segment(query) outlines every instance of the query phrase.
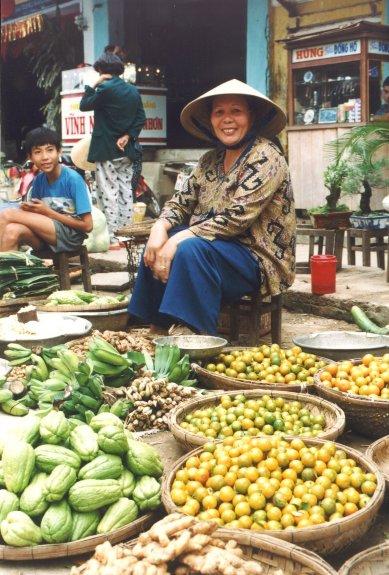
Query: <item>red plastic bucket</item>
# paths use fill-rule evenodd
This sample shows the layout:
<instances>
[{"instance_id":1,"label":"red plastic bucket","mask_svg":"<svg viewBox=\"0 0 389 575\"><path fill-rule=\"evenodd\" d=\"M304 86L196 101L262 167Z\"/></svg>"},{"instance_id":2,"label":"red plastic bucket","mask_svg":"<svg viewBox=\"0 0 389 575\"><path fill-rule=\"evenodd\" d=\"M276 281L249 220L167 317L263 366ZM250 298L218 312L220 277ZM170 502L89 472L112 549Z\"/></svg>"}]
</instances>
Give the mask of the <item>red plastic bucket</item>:
<instances>
[{"instance_id":1,"label":"red plastic bucket","mask_svg":"<svg viewBox=\"0 0 389 575\"><path fill-rule=\"evenodd\" d=\"M336 290L336 270L337 260L335 255L314 255L310 257L311 279L311 289L312 293L320 295L334 293Z\"/></svg>"}]
</instances>

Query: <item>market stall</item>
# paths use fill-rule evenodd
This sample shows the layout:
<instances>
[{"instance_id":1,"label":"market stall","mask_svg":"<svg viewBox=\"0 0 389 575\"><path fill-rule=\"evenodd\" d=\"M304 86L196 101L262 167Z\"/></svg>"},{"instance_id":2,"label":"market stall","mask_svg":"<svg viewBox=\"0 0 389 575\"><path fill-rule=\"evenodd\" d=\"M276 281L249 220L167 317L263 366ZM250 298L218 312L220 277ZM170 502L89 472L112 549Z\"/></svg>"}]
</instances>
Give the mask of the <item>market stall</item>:
<instances>
[{"instance_id":1,"label":"market stall","mask_svg":"<svg viewBox=\"0 0 389 575\"><path fill-rule=\"evenodd\" d=\"M342 358L337 363L295 345L289 348L259 342L256 347L228 347L222 338L200 335L153 339L147 330L93 332L68 341L38 343L37 320L21 310L16 317L0 319L0 549L0 556L8 574L19 568L43 559L42 573L62 573L63 563L51 564L53 558L67 557L68 565L75 562L71 574L230 575L265 573L269 575L334 575L347 546L367 538L372 545L372 522L378 518L384 499L388 439L380 443L379 457L368 456L349 444L352 430L362 434L364 446L389 434L389 343L355 361ZM96 304L95 295L77 290L54 291L40 307L51 314ZM388 561L389 546L382 543L382 531L378 530L384 561Z\"/></svg>"},{"instance_id":2,"label":"market stall","mask_svg":"<svg viewBox=\"0 0 389 575\"><path fill-rule=\"evenodd\" d=\"M79 104L84 92L84 86L92 83L98 75L91 66L62 71L61 113L62 141L65 149L70 148L80 139L93 133L94 117L93 111L87 112L80 111ZM123 77L128 81L135 81L136 76L147 84L136 84L141 96L146 116L146 123L138 139L143 146L166 146L166 97L167 91L161 82L162 74L157 67L140 67L136 70L134 65L127 64Z\"/></svg>"},{"instance_id":3,"label":"market stall","mask_svg":"<svg viewBox=\"0 0 389 575\"><path fill-rule=\"evenodd\" d=\"M297 208L306 209L320 205L327 194L322 175L329 160L326 156L324 147L326 143L340 136L357 124L365 123L372 119L380 104L380 89L383 79L383 63L389 61L389 44L388 39L389 27L368 22L360 22L352 25L294 37L286 40L285 45L288 51L288 111L289 125L287 129L289 161ZM375 200L378 208L386 192L378 190Z\"/></svg>"}]
</instances>

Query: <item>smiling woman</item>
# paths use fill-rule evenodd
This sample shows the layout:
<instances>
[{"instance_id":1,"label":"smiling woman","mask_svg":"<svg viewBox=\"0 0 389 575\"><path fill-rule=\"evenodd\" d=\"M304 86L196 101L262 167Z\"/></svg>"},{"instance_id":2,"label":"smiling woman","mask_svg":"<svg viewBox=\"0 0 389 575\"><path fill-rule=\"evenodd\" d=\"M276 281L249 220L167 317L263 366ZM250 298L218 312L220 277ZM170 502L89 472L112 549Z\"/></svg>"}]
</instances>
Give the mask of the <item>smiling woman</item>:
<instances>
[{"instance_id":1,"label":"smiling woman","mask_svg":"<svg viewBox=\"0 0 389 575\"><path fill-rule=\"evenodd\" d=\"M191 175L184 190L178 192L165 205L160 217L152 228L129 307L129 313L155 326L165 328L174 323L182 324L181 332L193 331L212 334L216 333L218 316L222 300L233 301L260 289L263 294L277 294L289 287L294 279L295 222L294 204L287 164L280 148L271 140L285 125L286 119L282 110L264 95L238 80L232 80L217 87L189 103L181 113L181 123L188 132L214 145L215 149L205 154Z\"/></svg>"}]
</instances>

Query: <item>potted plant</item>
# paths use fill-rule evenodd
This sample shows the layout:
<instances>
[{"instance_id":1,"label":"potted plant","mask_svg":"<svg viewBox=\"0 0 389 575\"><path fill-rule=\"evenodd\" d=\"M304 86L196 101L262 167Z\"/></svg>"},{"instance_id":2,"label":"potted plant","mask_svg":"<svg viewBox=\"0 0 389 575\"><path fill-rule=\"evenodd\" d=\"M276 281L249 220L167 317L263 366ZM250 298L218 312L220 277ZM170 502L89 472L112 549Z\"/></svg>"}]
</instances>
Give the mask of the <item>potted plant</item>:
<instances>
[{"instance_id":1,"label":"potted plant","mask_svg":"<svg viewBox=\"0 0 389 575\"><path fill-rule=\"evenodd\" d=\"M389 224L389 215L383 211L371 211L371 201L373 188L381 188L387 186L389 181L384 175L385 169L389 164L387 158L375 159L376 152L385 144L389 144L389 122L380 121L364 126L357 126L341 137L329 144L330 148L335 152L335 164L347 162L349 169L341 183L341 193L345 195L360 194L359 210L353 213L350 219L352 227L370 229L385 229Z\"/></svg>"},{"instance_id":2,"label":"potted plant","mask_svg":"<svg viewBox=\"0 0 389 575\"><path fill-rule=\"evenodd\" d=\"M346 229L349 225L349 218L352 212L348 206L344 204L338 204L342 194L342 188L344 181L350 174L350 165L345 161L340 159L328 165L324 172L324 183L330 193L326 196L326 204L309 210L315 228L334 229Z\"/></svg>"}]
</instances>

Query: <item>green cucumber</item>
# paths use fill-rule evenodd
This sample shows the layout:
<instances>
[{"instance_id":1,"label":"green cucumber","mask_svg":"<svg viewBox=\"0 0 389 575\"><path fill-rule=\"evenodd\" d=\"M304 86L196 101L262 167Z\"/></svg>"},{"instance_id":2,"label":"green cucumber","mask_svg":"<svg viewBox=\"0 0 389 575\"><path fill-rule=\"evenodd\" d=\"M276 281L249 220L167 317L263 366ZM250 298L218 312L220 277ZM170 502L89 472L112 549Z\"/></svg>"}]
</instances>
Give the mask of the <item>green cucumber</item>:
<instances>
[{"instance_id":1,"label":"green cucumber","mask_svg":"<svg viewBox=\"0 0 389 575\"><path fill-rule=\"evenodd\" d=\"M389 329L382 327L380 327L371 320L370 320L366 314L362 309L355 305L351 309L351 314L354 321L362 331L366 332L373 333L380 335L389 335Z\"/></svg>"}]
</instances>

